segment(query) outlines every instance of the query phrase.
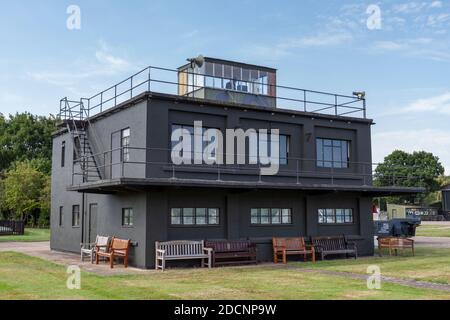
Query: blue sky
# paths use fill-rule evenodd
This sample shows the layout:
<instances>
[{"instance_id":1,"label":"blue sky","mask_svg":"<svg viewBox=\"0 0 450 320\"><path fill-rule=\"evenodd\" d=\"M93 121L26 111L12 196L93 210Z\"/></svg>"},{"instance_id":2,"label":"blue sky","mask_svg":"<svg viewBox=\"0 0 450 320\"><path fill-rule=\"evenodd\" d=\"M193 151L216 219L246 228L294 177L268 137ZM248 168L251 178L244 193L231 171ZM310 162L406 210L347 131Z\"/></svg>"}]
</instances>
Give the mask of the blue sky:
<instances>
[{"instance_id":1,"label":"blue sky","mask_svg":"<svg viewBox=\"0 0 450 320\"><path fill-rule=\"evenodd\" d=\"M0 112L5 114L25 111L45 115L57 113L59 99L66 96L76 99L94 94L149 64L174 68L184 63L186 58L200 54L278 68L278 84L348 94L355 90L367 90L368 114L377 123L373 128L373 158L376 163L394 149L431 151L440 158L446 168L446 174L450 173L450 1L438 1L266 1L247 0L218 2L210 1L132 1L30 0L2 1L0 16ZM81 30L70 30L66 28L67 7L74 4L81 8ZM381 29L370 30L367 26L367 9L373 3L381 9Z\"/></svg>"}]
</instances>

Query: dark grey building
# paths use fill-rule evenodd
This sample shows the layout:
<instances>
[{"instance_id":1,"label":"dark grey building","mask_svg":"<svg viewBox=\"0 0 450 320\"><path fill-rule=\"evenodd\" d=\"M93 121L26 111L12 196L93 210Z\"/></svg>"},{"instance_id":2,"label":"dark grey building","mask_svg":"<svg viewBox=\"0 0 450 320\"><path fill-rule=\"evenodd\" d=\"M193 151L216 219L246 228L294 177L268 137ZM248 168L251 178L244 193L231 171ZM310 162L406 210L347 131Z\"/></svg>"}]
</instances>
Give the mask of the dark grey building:
<instances>
[{"instance_id":1,"label":"dark grey building","mask_svg":"<svg viewBox=\"0 0 450 320\"><path fill-rule=\"evenodd\" d=\"M53 139L51 229L51 249L79 252L81 242L93 241L98 234L132 239L131 264L143 268L154 267L154 241L181 239L250 239L257 243L259 260L271 260L271 237L278 236L346 235L357 242L359 254L373 255L372 197L421 191L417 189L394 187L373 187L372 182L371 130L374 121L367 119L364 93L348 96L277 86L275 69L211 58L195 59L177 70L149 67L130 78L90 98L77 101L62 99L60 109L61 125ZM172 142L171 136L173 129L182 128L193 134L194 121L202 121L203 127L217 129L224 133L228 129L279 129L279 151L280 167L277 175L261 175L262 164L174 164L171 159ZM245 140L245 150L250 154L250 144Z\"/></svg>"}]
</instances>

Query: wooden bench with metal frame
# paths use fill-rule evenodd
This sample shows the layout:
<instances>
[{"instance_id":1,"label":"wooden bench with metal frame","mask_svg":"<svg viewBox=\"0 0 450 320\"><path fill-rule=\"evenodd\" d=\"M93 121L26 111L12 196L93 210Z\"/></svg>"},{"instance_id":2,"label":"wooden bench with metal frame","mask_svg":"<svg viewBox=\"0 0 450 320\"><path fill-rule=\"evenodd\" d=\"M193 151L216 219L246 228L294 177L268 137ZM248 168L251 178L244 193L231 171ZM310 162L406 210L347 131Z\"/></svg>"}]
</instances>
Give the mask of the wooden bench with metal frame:
<instances>
[{"instance_id":1,"label":"wooden bench with metal frame","mask_svg":"<svg viewBox=\"0 0 450 320\"><path fill-rule=\"evenodd\" d=\"M306 245L303 237L278 238L274 237L272 240L273 248L274 259L274 263L278 263L278 259L280 254L282 257L282 262L286 265L286 255L303 255L305 261L307 260L307 256L311 254L312 261L315 262L315 251L314 246L310 245Z\"/></svg>"},{"instance_id":2,"label":"wooden bench with metal frame","mask_svg":"<svg viewBox=\"0 0 450 320\"><path fill-rule=\"evenodd\" d=\"M210 269L212 266L212 248L205 248L204 241L188 241L182 240L179 241L155 242L155 269L160 269L164 271L166 265L166 261L173 260L201 259L201 263L202 267L207 265ZM206 258L208 261L205 265L205 260Z\"/></svg>"},{"instance_id":3,"label":"wooden bench with metal frame","mask_svg":"<svg viewBox=\"0 0 450 320\"><path fill-rule=\"evenodd\" d=\"M388 249L389 251L389 255L392 256L394 252L395 256L399 255L398 254L398 249L403 249L401 250L410 249L412 250L412 254L414 257L415 253L414 244L414 240L409 238L397 237L378 237L378 243L379 255L382 256L382 250L384 249Z\"/></svg>"},{"instance_id":4,"label":"wooden bench with metal frame","mask_svg":"<svg viewBox=\"0 0 450 320\"><path fill-rule=\"evenodd\" d=\"M223 241L205 241L205 247L212 249L212 263L213 267L222 265L239 264L257 264L257 255L256 244L251 242L247 240L225 240Z\"/></svg>"},{"instance_id":5,"label":"wooden bench with metal frame","mask_svg":"<svg viewBox=\"0 0 450 320\"><path fill-rule=\"evenodd\" d=\"M356 260L357 256L357 248L356 243L348 241L345 236L331 236L329 237L312 237L312 244L314 245L316 252L320 254L322 260L324 260L327 255L333 255L344 254L348 257L350 253Z\"/></svg>"}]
</instances>

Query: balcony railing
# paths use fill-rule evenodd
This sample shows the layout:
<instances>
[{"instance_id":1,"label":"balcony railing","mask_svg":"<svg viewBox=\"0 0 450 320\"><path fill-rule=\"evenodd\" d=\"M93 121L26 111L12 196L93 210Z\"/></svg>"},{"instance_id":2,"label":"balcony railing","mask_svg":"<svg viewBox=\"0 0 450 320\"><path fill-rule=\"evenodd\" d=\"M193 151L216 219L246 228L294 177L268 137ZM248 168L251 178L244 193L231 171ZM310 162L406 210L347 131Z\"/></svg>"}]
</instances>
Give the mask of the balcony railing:
<instances>
[{"instance_id":1,"label":"balcony railing","mask_svg":"<svg viewBox=\"0 0 450 320\"><path fill-rule=\"evenodd\" d=\"M61 99L60 104L59 117L64 120L83 120L114 107L144 92L151 92L178 95L181 86L188 88L187 93L204 88L210 88L243 93L247 93L235 89L224 89L223 82L238 81L231 78L211 76L201 74L158 67L149 66L120 82L88 98L82 98L78 101L65 98ZM351 96L278 85L249 81L243 81L247 84L260 87L262 92L276 92L275 97L264 93L260 96L276 99L276 107L283 109L338 116L350 116L360 118L366 118L366 101L364 97ZM182 84L178 81L180 73L185 74L187 78L194 77L196 80L186 84ZM258 96L252 92L247 94Z\"/></svg>"},{"instance_id":2,"label":"balcony railing","mask_svg":"<svg viewBox=\"0 0 450 320\"><path fill-rule=\"evenodd\" d=\"M72 185L102 181L106 181L121 178L135 178L139 179L154 178L179 179L198 179L207 181L228 182L237 181L254 182L307 184L354 185L371 186L375 180L383 180L383 185L396 186L405 186L404 181L416 181L421 177L399 174L400 169L405 169L405 166L390 166L386 173L382 175L374 172L379 163L345 161L347 168L342 168L344 163L333 161L340 164L339 168L332 167L326 168L317 166L317 159L287 157L287 165L280 165L277 175L262 175L261 170L265 165L239 164L230 165L226 164L191 164L175 165L170 158L171 150L158 148L122 147L73 160L75 164L86 162L95 157L97 164L97 168L101 176L91 175L89 170L83 170L80 165L74 165L72 173ZM129 157L129 161L122 161L124 151ZM227 154L223 154L225 160ZM415 187L414 183L409 185Z\"/></svg>"}]
</instances>

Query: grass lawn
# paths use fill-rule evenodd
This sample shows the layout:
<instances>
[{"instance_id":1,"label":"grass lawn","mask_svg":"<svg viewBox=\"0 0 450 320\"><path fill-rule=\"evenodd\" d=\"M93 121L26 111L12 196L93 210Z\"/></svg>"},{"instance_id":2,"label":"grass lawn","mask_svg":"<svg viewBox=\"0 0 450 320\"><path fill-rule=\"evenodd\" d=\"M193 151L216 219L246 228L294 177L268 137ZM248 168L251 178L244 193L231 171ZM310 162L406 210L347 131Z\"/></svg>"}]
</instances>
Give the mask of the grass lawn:
<instances>
[{"instance_id":1,"label":"grass lawn","mask_svg":"<svg viewBox=\"0 0 450 320\"><path fill-rule=\"evenodd\" d=\"M395 284L383 283L381 290L367 290L365 280L356 280L338 276L322 275L316 272L303 272L297 269L277 268L268 266L208 269L187 269L169 270L165 272L149 272L138 275L102 276L83 272L81 279L81 290L70 290L66 288L67 275L65 267L40 259L18 253L2 252L0 256L0 299L450 299L450 292L411 288ZM349 260L339 260L336 265L355 264ZM330 268L330 264L326 262L315 264L320 267ZM407 258L396 258L397 260L408 261ZM403 263L405 268L409 263ZM307 263L302 265L311 266Z\"/></svg>"},{"instance_id":2,"label":"grass lawn","mask_svg":"<svg viewBox=\"0 0 450 320\"><path fill-rule=\"evenodd\" d=\"M450 237L450 225L446 224L448 225L423 225L419 226L416 230L416 235L419 236L440 237Z\"/></svg>"},{"instance_id":3,"label":"grass lawn","mask_svg":"<svg viewBox=\"0 0 450 320\"><path fill-rule=\"evenodd\" d=\"M381 275L399 278L425 281L444 284L450 284L450 249L416 248L416 256L413 257L410 250L403 253L399 251L399 257L389 257L385 253L383 257L363 257L356 259L349 259L344 262L341 260L332 260L320 262L315 264L309 263L292 263L296 266L304 268L318 268L326 270L349 272L353 273L366 274L367 267L370 265L377 265L381 268Z\"/></svg>"},{"instance_id":4,"label":"grass lawn","mask_svg":"<svg viewBox=\"0 0 450 320\"><path fill-rule=\"evenodd\" d=\"M0 237L0 242L28 242L49 241L50 239L50 229L40 229L26 228L25 230L25 234L23 235L1 236Z\"/></svg>"}]
</instances>

